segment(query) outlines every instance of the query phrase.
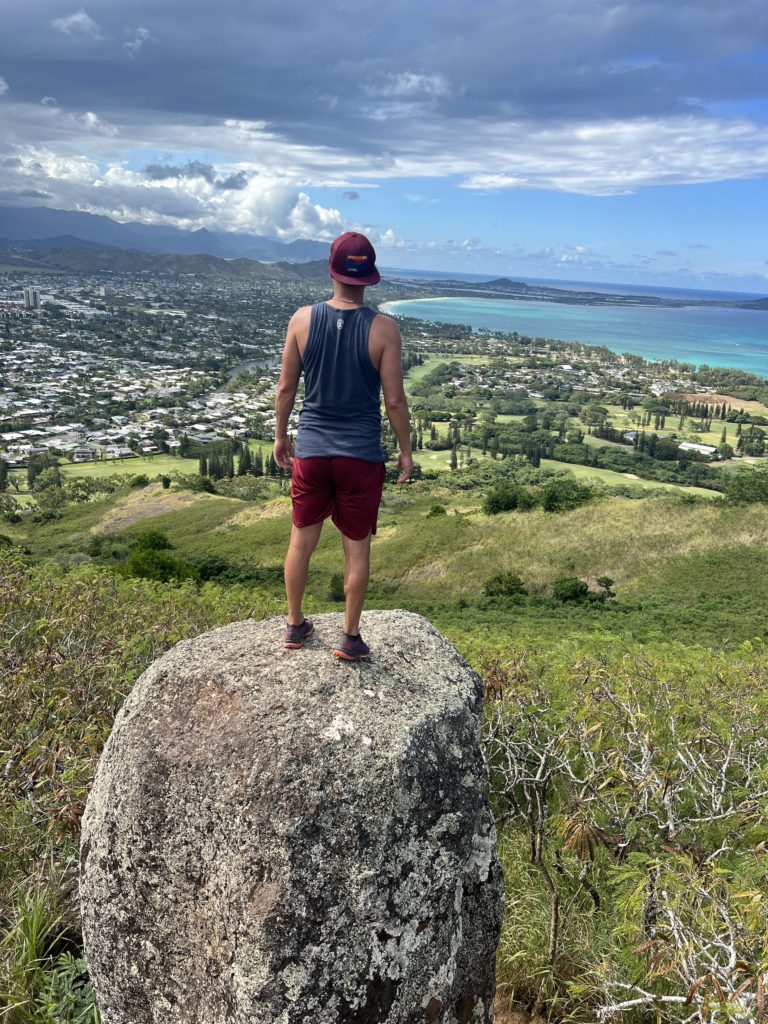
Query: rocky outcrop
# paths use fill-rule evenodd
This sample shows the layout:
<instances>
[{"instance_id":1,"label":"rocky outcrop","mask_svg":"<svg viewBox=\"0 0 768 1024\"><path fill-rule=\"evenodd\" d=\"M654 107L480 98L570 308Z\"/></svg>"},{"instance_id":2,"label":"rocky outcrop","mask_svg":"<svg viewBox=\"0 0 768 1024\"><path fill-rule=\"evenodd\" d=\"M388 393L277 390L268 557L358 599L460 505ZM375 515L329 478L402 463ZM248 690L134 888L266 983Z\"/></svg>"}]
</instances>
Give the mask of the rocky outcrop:
<instances>
[{"instance_id":1,"label":"rocky outcrop","mask_svg":"<svg viewBox=\"0 0 768 1024\"><path fill-rule=\"evenodd\" d=\"M395 611L365 613L361 629L373 652L370 662L349 665L330 656L342 621L340 615L317 616L315 635L301 651L282 650L282 620L239 622L181 643L145 671L120 712L102 757L83 821L81 856L81 902L87 962L105 1024L392 1024L489 1022L493 1019L494 958L501 920L502 884L478 743L482 684L447 641L419 615Z\"/></svg>"}]
</instances>

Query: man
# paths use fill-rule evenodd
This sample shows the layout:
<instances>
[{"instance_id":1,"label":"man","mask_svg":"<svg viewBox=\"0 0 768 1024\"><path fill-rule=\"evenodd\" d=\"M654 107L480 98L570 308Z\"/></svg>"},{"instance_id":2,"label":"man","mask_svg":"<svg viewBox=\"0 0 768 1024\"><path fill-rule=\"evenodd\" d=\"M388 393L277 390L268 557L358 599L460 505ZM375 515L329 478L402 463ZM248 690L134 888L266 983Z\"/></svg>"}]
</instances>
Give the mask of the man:
<instances>
[{"instance_id":1,"label":"man","mask_svg":"<svg viewBox=\"0 0 768 1024\"><path fill-rule=\"evenodd\" d=\"M285 648L300 648L313 631L312 623L303 616L302 605L310 559L318 542L324 521L329 515L342 534L345 563L344 588L346 603L344 630L332 653L345 661L358 661L370 653L359 633L359 623L369 576L371 536L375 531L384 478L384 458L381 446L381 391L390 423L399 443L398 483L406 482L412 471L409 412L402 379L400 334L395 321L364 306L364 287L380 282L374 248L364 235L348 231L332 242L328 266L333 283L333 296L328 301L298 309L289 322L276 398L275 461L282 469L292 467L292 533L285 564L285 580L288 608ZM295 456L287 430L301 373L305 376L305 399L300 414Z\"/></svg>"}]
</instances>

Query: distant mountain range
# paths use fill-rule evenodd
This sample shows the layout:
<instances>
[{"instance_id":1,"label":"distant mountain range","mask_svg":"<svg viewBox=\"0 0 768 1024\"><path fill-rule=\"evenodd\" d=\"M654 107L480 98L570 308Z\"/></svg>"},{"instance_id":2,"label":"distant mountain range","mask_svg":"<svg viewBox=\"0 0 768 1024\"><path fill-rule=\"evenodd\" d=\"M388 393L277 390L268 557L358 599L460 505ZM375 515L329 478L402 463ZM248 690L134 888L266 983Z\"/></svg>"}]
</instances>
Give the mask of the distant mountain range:
<instances>
[{"instance_id":1,"label":"distant mountain range","mask_svg":"<svg viewBox=\"0 0 768 1024\"><path fill-rule=\"evenodd\" d=\"M57 239L4 243L0 239L0 265L30 270L56 270L76 274L144 273L154 276L167 274L226 279L290 281L306 280L328 282L328 260L318 260L299 263L280 261L267 263L245 258L235 259L224 259L204 253L192 254L142 252L122 250L61 236Z\"/></svg>"},{"instance_id":2,"label":"distant mountain range","mask_svg":"<svg viewBox=\"0 0 768 1024\"><path fill-rule=\"evenodd\" d=\"M289 243L258 235L234 232L215 232L204 229L190 231L169 227L130 222L124 224L102 215L40 207L25 208L0 205L0 244L24 242L48 249L68 247L94 248L109 248L142 252L213 255L223 259L247 259L265 261L301 262L328 258L328 243L311 240L299 240Z\"/></svg>"}]
</instances>

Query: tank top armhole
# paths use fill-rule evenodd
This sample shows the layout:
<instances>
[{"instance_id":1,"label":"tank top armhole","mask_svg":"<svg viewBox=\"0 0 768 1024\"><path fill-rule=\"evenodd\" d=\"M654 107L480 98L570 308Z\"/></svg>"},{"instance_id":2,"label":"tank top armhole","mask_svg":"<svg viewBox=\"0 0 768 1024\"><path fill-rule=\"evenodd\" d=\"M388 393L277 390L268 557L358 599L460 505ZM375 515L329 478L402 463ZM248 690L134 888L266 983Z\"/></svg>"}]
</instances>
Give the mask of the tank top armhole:
<instances>
[{"instance_id":1,"label":"tank top armhole","mask_svg":"<svg viewBox=\"0 0 768 1024\"><path fill-rule=\"evenodd\" d=\"M313 345L317 317L320 304L313 304L311 308L310 321L306 345L302 354L301 352L301 367L304 368L308 356L311 352Z\"/></svg>"},{"instance_id":2,"label":"tank top armhole","mask_svg":"<svg viewBox=\"0 0 768 1024\"><path fill-rule=\"evenodd\" d=\"M374 321L377 315L379 315L377 311L373 310L368 307L372 315L369 319L368 326L366 333L366 351L369 363L372 370L380 380L380 374L379 367L376 366L371 357L370 346L370 332Z\"/></svg>"}]
</instances>

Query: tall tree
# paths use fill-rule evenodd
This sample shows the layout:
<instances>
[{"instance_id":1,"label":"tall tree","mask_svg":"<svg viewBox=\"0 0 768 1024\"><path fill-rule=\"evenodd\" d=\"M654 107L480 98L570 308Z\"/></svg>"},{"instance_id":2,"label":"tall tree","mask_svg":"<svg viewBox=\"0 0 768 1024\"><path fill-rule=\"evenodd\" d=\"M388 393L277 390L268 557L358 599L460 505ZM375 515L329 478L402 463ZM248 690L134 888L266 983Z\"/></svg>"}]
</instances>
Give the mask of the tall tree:
<instances>
[{"instance_id":1,"label":"tall tree","mask_svg":"<svg viewBox=\"0 0 768 1024\"><path fill-rule=\"evenodd\" d=\"M251 471L252 466L251 453L250 448L247 444L243 446L238 462L237 475L242 477Z\"/></svg>"}]
</instances>

